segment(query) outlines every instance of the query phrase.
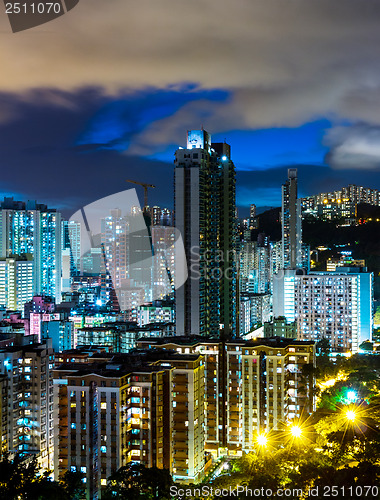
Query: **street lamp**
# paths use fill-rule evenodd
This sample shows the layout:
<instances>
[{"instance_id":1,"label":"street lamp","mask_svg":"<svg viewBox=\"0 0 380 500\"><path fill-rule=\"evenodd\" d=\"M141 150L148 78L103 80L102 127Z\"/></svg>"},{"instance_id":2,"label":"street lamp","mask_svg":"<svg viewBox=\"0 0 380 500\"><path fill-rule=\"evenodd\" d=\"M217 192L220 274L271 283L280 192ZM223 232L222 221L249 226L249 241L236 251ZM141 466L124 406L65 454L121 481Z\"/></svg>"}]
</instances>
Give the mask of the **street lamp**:
<instances>
[{"instance_id":1,"label":"street lamp","mask_svg":"<svg viewBox=\"0 0 380 500\"><path fill-rule=\"evenodd\" d=\"M355 422L357 416L355 411L353 410L347 410L345 414L345 415L348 421Z\"/></svg>"},{"instance_id":2,"label":"street lamp","mask_svg":"<svg viewBox=\"0 0 380 500\"><path fill-rule=\"evenodd\" d=\"M292 425L290 429L290 431L291 435L295 438L300 438L302 434L302 429L297 425Z\"/></svg>"},{"instance_id":3,"label":"street lamp","mask_svg":"<svg viewBox=\"0 0 380 500\"><path fill-rule=\"evenodd\" d=\"M268 439L266 435L262 433L260 434L258 434L256 440L259 445L265 447L267 445L268 441Z\"/></svg>"}]
</instances>

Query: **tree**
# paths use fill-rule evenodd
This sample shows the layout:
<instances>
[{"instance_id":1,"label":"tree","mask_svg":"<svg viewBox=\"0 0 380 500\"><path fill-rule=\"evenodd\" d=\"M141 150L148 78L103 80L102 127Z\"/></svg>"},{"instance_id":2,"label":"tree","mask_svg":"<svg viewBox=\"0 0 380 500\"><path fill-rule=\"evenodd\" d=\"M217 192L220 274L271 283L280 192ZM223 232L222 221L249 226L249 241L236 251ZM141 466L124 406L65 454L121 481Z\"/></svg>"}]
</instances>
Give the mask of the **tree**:
<instances>
[{"instance_id":1,"label":"tree","mask_svg":"<svg viewBox=\"0 0 380 500\"><path fill-rule=\"evenodd\" d=\"M15 499L30 500L48 500L53 498L56 500L68 500L68 498L59 484L50 480L47 473L43 474L39 474L40 470L36 457L29 459L16 455L14 459L10 460L7 454L0 463L0 498L4 498L11 500Z\"/></svg>"},{"instance_id":2,"label":"tree","mask_svg":"<svg viewBox=\"0 0 380 500\"><path fill-rule=\"evenodd\" d=\"M141 500L149 500L153 499L170 500L170 487L173 483L172 477L167 469L158 469L157 467L147 468L143 464L130 462L109 477L106 490L103 496L104 499L116 499Z\"/></svg>"},{"instance_id":3,"label":"tree","mask_svg":"<svg viewBox=\"0 0 380 500\"><path fill-rule=\"evenodd\" d=\"M64 476L62 482L61 480L61 485L66 494L69 499L74 500L86 500L86 489L84 484L82 480L83 478L83 474L79 472L75 472L67 471Z\"/></svg>"}]
</instances>

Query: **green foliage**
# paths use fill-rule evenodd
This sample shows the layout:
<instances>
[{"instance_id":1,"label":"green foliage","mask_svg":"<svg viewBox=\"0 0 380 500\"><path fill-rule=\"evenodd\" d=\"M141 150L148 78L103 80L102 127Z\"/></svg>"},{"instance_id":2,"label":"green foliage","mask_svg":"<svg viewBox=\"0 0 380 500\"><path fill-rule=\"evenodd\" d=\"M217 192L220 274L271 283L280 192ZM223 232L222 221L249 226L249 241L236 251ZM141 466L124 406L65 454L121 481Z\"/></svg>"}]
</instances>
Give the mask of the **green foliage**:
<instances>
[{"instance_id":1,"label":"green foliage","mask_svg":"<svg viewBox=\"0 0 380 500\"><path fill-rule=\"evenodd\" d=\"M85 485L82 480L83 474L79 472L75 472L67 471L64 476L63 481L60 483L65 492L68 498L72 500L86 500L86 489Z\"/></svg>"},{"instance_id":2,"label":"green foliage","mask_svg":"<svg viewBox=\"0 0 380 500\"><path fill-rule=\"evenodd\" d=\"M11 500L48 500L53 498L56 500L69 500L61 486L57 483L49 479L47 474L39 475L40 468L39 468L36 457L29 460L24 460L20 455L16 455L14 460L10 460L8 454L0 463L0 498Z\"/></svg>"},{"instance_id":3,"label":"green foliage","mask_svg":"<svg viewBox=\"0 0 380 500\"><path fill-rule=\"evenodd\" d=\"M82 474L78 473L67 472L61 482L52 481L49 477L48 473L41 474L40 469L36 457L30 459L26 459L17 454L12 461L7 454L0 463L0 498L10 500L84 500L86 497L85 486L82 480Z\"/></svg>"},{"instance_id":4,"label":"green foliage","mask_svg":"<svg viewBox=\"0 0 380 500\"><path fill-rule=\"evenodd\" d=\"M375 325L379 325L380 323L380 306L377 306L374 316L374 323Z\"/></svg>"},{"instance_id":5,"label":"green foliage","mask_svg":"<svg viewBox=\"0 0 380 500\"><path fill-rule=\"evenodd\" d=\"M156 467L150 468L146 468L143 464L131 462L117 471L109 478L107 487L105 493L101 496L105 500L112 499L145 500L157 499L166 500L170 500L170 487L173 483L170 473L167 469L159 469Z\"/></svg>"}]
</instances>

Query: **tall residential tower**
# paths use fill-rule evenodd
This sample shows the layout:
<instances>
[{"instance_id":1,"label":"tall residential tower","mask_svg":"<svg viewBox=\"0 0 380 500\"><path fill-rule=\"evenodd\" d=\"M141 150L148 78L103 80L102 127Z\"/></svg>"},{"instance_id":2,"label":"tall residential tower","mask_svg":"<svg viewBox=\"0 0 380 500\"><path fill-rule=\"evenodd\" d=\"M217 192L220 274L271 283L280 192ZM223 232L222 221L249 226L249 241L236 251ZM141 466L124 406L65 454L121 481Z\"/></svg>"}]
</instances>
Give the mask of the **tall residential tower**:
<instances>
[{"instance_id":1,"label":"tall residential tower","mask_svg":"<svg viewBox=\"0 0 380 500\"><path fill-rule=\"evenodd\" d=\"M33 293L53 296L57 302L61 302L61 218L60 213L53 209L49 209L44 205L29 201L26 203L15 201L11 198L5 198L0 205L0 257L6 258L31 254L33 261Z\"/></svg>"},{"instance_id":2,"label":"tall residential tower","mask_svg":"<svg viewBox=\"0 0 380 500\"><path fill-rule=\"evenodd\" d=\"M295 269L302 266L302 243L301 208L300 201L297 197L297 169L292 168L288 170L288 179L282 187L282 263L281 267L284 269Z\"/></svg>"},{"instance_id":3,"label":"tall residential tower","mask_svg":"<svg viewBox=\"0 0 380 500\"><path fill-rule=\"evenodd\" d=\"M236 271L235 238L235 168L230 156L230 146L225 143L211 143L211 136L204 130L188 131L187 148L176 150L175 167L175 226L181 232L184 243L189 275L185 284L176 291L176 325L177 335L189 334L212 335L218 334L221 328L228 335L236 335Z\"/></svg>"}]
</instances>

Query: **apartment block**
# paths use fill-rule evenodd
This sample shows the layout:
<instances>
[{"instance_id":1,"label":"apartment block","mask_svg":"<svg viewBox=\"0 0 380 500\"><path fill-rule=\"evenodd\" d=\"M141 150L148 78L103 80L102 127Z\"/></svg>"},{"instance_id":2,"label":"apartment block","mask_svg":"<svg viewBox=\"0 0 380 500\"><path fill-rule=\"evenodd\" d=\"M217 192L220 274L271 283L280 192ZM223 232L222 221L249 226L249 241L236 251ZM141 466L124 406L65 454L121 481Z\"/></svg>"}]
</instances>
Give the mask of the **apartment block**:
<instances>
[{"instance_id":1,"label":"apartment block","mask_svg":"<svg viewBox=\"0 0 380 500\"><path fill-rule=\"evenodd\" d=\"M54 355L50 344L36 344L31 345L0 348L0 363L2 376L7 377L7 382L3 382L2 393L6 392L7 400L6 406L7 414L2 408L2 424L5 420L6 433L3 426L2 440L6 439L8 451L12 453L19 453L24 456L36 455L43 470L53 470L54 445L53 426L53 373ZM5 401L2 399L3 406Z\"/></svg>"},{"instance_id":2,"label":"apartment block","mask_svg":"<svg viewBox=\"0 0 380 500\"><path fill-rule=\"evenodd\" d=\"M119 468L132 461L142 463L149 467L169 468L175 480L186 483L200 482L204 471L204 362L201 354L180 355L176 352L167 352L151 350L132 354L90 353L86 357L56 367L54 378L57 413L56 417L58 442L55 457L55 477L62 477L67 470L82 472L86 483L88 498L100 498L108 477Z\"/></svg>"},{"instance_id":3,"label":"apartment block","mask_svg":"<svg viewBox=\"0 0 380 500\"><path fill-rule=\"evenodd\" d=\"M316 342L325 337L330 343L332 348L340 352L358 352L359 346L363 341L372 339L372 318L373 274L366 272L366 268L346 267L340 267L334 272L311 272L307 274L287 270L274 281L273 316L285 316L288 321L297 323L297 337L301 340L311 340Z\"/></svg>"},{"instance_id":4,"label":"apartment block","mask_svg":"<svg viewBox=\"0 0 380 500\"><path fill-rule=\"evenodd\" d=\"M205 357L205 438L206 450L212 452L215 457L227 452L231 455L241 455L243 451L249 451L254 447L254 434L261 431L279 430L281 426L295 419L306 417L316 409L313 393L314 377L303 378L302 367L307 364L315 365L315 342L305 342L282 338L259 339L255 341L248 341L237 339L224 342L217 338L204 340L200 337L174 337L164 339L138 340L138 346L145 349L157 348L177 352L183 355L199 353Z\"/></svg>"},{"instance_id":5,"label":"apartment block","mask_svg":"<svg viewBox=\"0 0 380 500\"><path fill-rule=\"evenodd\" d=\"M0 258L0 305L4 305L7 309L23 311L24 303L30 300L33 296L34 287L33 274L33 268L34 264L31 255L20 257L16 256L11 258Z\"/></svg>"}]
</instances>

